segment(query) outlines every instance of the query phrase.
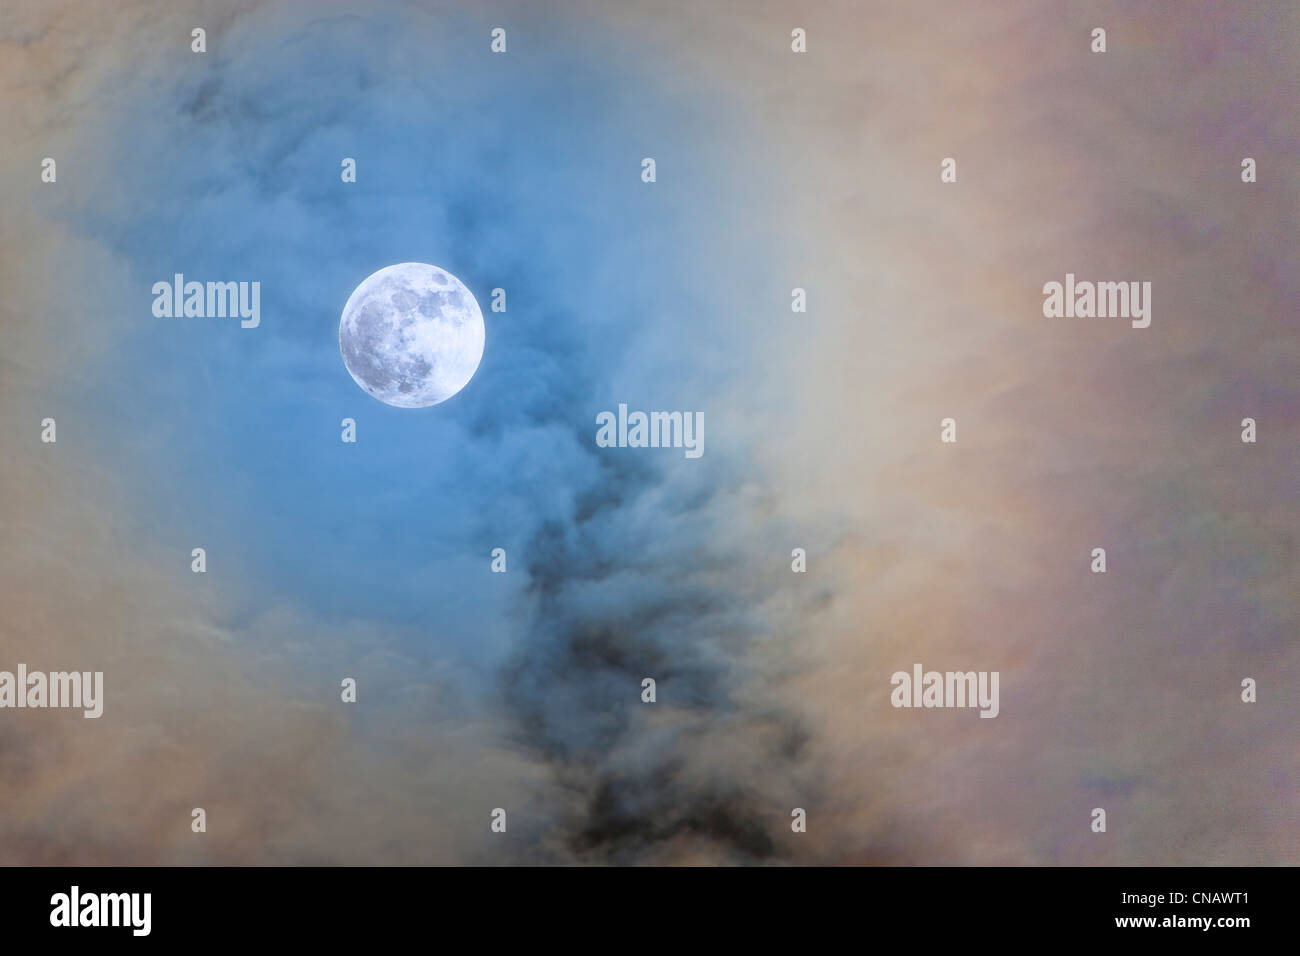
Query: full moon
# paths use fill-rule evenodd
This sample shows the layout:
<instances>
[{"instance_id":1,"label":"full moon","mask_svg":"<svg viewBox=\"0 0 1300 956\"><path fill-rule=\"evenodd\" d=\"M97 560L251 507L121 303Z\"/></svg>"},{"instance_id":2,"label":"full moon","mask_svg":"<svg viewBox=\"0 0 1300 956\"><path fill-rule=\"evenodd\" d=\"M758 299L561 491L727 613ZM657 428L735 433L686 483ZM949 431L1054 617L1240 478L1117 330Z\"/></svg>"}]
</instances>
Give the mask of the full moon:
<instances>
[{"instance_id":1,"label":"full moon","mask_svg":"<svg viewBox=\"0 0 1300 956\"><path fill-rule=\"evenodd\" d=\"M443 402L461 390L472 378L481 360L485 338L483 316L473 295L459 279L439 267L421 263L400 263L383 268L366 278L351 294L343 310L339 331L339 344L345 366L356 383L370 395L390 405L403 408L427 407Z\"/></svg>"}]
</instances>

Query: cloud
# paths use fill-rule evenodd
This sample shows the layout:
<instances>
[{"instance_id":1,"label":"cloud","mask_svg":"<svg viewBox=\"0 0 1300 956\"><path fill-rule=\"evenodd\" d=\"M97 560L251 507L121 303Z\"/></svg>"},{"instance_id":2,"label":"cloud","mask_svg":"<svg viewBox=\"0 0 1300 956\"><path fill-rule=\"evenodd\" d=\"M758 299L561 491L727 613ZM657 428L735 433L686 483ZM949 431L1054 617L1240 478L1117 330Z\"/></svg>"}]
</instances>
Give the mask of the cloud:
<instances>
[{"instance_id":1,"label":"cloud","mask_svg":"<svg viewBox=\"0 0 1300 956\"><path fill-rule=\"evenodd\" d=\"M304 16L296 4L247 4L211 24L205 60L183 46L194 11L141 3L102 21L71 6L28 15L5 38L3 101L15 104L0 248L6 352L3 364L4 661L106 670L107 703L101 722L48 711L5 716L4 842L10 862L1145 863L1291 861L1296 765L1284 731L1297 715L1276 690L1295 675L1294 539L1285 506L1294 499L1294 285L1285 278L1295 186L1273 177L1247 195L1233 178L1240 153L1279 169L1295 126L1258 71L1292 75L1282 53L1294 15L1233 9L1231 41L1157 11L1114 11L1127 26L1103 65L1048 3L1014 3L995 14L926 6L862 15L849 3L806 11L807 57L790 54L780 5L651 11L595 3L559 19L512 14L510 55L491 57L485 13L383 6L368 16ZM447 266L480 296L506 287L510 311L492 315L477 378L453 400L417 418L371 401L345 375L335 341L339 308L357 282L384 264L415 259ZM1152 329L1042 321L1040 285L1068 271L1154 280ZM264 283L259 330L151 320L148 287L174 273ZM1002 671L1000 716L890 708L889 673L914 663ZM703 459L593 446L596 412L630 407L703 410L710 443ZM31 157L59 152L59 188L40 192ZM1085 827L1092 806L1107 806L1115 840L1095 840ZM1234 429L1253 411L1267 440L1242 447ZM1100 542L1112 556L1107 576L1088 575L1085 556ZM1262 677L1258 708L1235 700L1245 675ZM60 443L41 446L33 422L58 416ZM958 184L937 183L944 155L959 158ZM209 834L188 832L191 807L209 809ZM489 833L489 812L509 810L509 838ZM945 415L959 419L956 447L936 441ZM358 705L337 700L343 675L359 679ZM209 549L207 576L187 570L196 543ZM809 289L809 313L787 311L792 287ZM358 419L358 445L337 441L342 417ZM659 183L639 182L642 156L659 159ZM359 160L355 186L337 179L343 155ZM488 572L491 548L506 547L510 572ZM808 574L790 573L791 548L808 549ZM790 832L791 808L809 810L809 832ZM658 702L640 702L641 678L658 681Z\"/></svg>"}]
</instances>

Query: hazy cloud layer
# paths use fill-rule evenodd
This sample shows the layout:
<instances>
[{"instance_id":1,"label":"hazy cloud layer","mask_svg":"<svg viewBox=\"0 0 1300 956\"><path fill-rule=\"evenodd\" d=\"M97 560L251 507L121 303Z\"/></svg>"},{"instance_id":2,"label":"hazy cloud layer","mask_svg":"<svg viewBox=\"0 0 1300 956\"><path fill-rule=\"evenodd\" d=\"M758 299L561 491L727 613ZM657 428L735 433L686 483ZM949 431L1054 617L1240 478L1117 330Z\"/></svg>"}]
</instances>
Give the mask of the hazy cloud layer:
<instances>
[{"instance_id":1,"label":"hazy cloud layer","mask_svg":"<svg viewBox=\"0 0 1300 956\"><path fill-rule=\"evenodd\" d=\"M1277 863L1297 860L1295 507L1297 430L1296 239L1294 11L1211 3L1195 22L1164 9L927 3L865 13L858 4L502 7L251 4L208 10L139 2L100 16L71 6L23 5L0 37L0 84L7 120L0 233L3 575L0 667L104 669L108 700L99 722L65 712L0 711L3 862L462 862ZM379 405L354 386L337 355L337 316L350 290L375 268L415 259L448 267L486 304L492 287L508 289L509 312L488 317L485 359L470 387L444 405L415 414ZM1001 715L891 709L889 674L918 660L928 668L1002 671ZM262 327L151 317L149 287L179 271L191 278L262 281ZM1153 281L1153 325L1043 318L1041 287L1065 275ZM618 406L705 411L706 455L595 448L595 413ZM1108 25L1111 52L1088 54L1088 30ZM510 54L489 54L487 31L508 27ZM38 183L43 155L59 157L58 186ZM1259 705L1238 702L1243 676L1261 680ZM188 52L191 26L207 26L209 54ZM1261 182L1239 183L1243 155L1259 158ZM190 547L208 547L209 573L189 573ZM340 677L358 677L359 703L339 703ZM938 443L939 419L958 419L958 445ZM1093 806L1108 808L1110 833L1087 832ZM791 26L808 29L809 54L789 53ZM59 444L38 443L44 416L59 418ZM1238 422L1259 419L1261 442L1241 445ZM1087 573L1094 546L1108 548L1109 573ZM496 806L511 814L507 837L487 832ZM358 419L358 445L337 441L342 417ZM958 158L958 183L938 183L942 157ZM339 183L340 157L357 158L358 183ZM639 182L641 157L658 159L659 183ZM209 833L189 833L193 806L209 810ZM489 574L488 554L505 546L510 572ZM791 548L808 549L809 573L790 574ZM793 286L808 289L808 314L788 311ZM794 806L809 809L809 833L789 832ZM643 676L658 680L659 703L639 702Z\"/></svg>"}]
</instances>

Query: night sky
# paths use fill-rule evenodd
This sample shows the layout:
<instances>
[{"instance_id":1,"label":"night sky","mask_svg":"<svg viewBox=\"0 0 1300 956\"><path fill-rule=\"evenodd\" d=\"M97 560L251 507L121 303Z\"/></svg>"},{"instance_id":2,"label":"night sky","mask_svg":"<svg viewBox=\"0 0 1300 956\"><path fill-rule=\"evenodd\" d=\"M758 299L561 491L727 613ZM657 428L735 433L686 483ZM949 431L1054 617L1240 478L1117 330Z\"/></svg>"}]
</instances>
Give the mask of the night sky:
<instances>
[{"instance_id":1,"label":"night sky","mask_svg":"<svg viewBox=\"0 0 1300 956\"><path fill-rule=\"evenodd\" d=\"M1145 4L761 2L365 3L18 3L0 24L0 668L103 670L105 713L0 710L0 863L593 863L1216 864L1300 862L1297 533L1300 349L1297 6L1290 3ZM432 262L462 279L483 307L487 344L477 373L461 393L430 409L393 409L359 390L339 357L340 310L363 278L394 262ZM999 670L1001 714L891 708L890 675L917 662L937 670ZM703 412L706 452L596 447L596 415L619 407ZM1152 320L1044 318L1042 286L1065 277L1152 282ZM260 281L262 322L153 316L151 286L178 273L197 281ZM1089 51L1092 27L1108 28L1108 52ZM957 183L939 182L942 158L957 158ZM1092 548L1107 548L1107 573L1089 572ZM1089 831L1092 808L1107 809L1108 833ZM808 833L790 832L793 807L808 810ZM807 549L808 573L791 573L791 549ZM488 830L495 807L509 812L507 834ZM191 808L207 810L207 833L190 832ZM1258 703L1240 701L1244 677L1259 681ZM43 418L57 419L58 443L40 442ZM808 53L791 52L792 28L807 29ZM1258 442L1241 443L1242 418L1257 419ZM959 441L940 443L940 420L952 416ZM1258 160L1258 183L1240 181L1245 156ZM190 51L192 28L207 29L207 53ZM357 679L357 703L340 701L342 678ZM39 179L44 156L57 159L57 183ZM207 550L207 573L191 573L192 548ZM658 702L641 702L642 678L657 680ZM342 158L356 158L357 182L340 181ZM508 572L491 573L492 549L506 549ZM506 54L488 48L495 26L508 33Z\"/></svg>"}]
</instances>

